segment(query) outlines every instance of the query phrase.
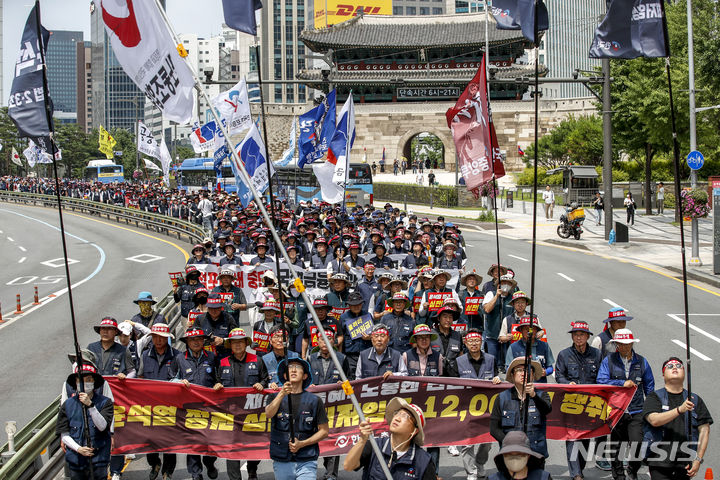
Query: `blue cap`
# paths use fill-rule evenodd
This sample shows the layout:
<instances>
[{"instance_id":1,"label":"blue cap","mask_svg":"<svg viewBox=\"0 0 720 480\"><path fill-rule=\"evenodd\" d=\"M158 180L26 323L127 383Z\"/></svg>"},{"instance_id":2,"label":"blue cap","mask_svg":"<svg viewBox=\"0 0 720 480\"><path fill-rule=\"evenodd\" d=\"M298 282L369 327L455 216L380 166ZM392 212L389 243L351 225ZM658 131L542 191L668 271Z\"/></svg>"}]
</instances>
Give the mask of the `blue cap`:
<instances>
[{"instance_id":1,"label":"blue cap","mask_svg":"<svg viewBox=\"0 0 720 480\"><path fill-rule=\"evenodd\" d=\"M157 303L153 298L152 293L147 291L143 291L138 294L138 298L136 300L132 301L137 304L141 301L148 301L153 303L151 304L155 304Z\"/></svg>"}]
</instances>

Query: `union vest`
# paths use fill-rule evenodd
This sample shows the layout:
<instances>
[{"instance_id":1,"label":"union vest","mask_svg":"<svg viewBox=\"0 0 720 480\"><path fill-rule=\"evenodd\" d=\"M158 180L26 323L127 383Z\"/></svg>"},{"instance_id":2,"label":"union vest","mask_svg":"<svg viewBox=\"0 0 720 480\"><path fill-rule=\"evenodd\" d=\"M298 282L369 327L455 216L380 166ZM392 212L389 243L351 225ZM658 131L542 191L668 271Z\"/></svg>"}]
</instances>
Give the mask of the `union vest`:
<instances>
[{"instance_id":1,"label":"union vest","mask_svg":"<svg viewBox=\"0 0 720 480\"><path fill-rule=\"evenodd\" d=\"M69 424L69 434L76 443L81 446L87 446L84 425L85 427L84 416L82 406L77 396L72 396L67 399L63 405ZM111 442L110 425L109 423L104 431L98 431L88 414L89 424L89 432L91 445L96 449L96 454L92 457L92 462L93 468L103 467L109 464L110 458ZM67 447L65 457L67 462L75 469L85 469L88 465L88 458L81 455ZM96 390L93 395L92 401L99 412L111 401Z\"/></svg>"},{"instance_id":2,"label":"union vest","mask_svg":"<svg viewBox=\"0 0 720 480\"><path fill-rule=\"evenodd\" d=\"M533 451L542 455L546 458L549 456L547 448L546 431L546 418L537 409L531 398L531 402L528 409L528 426L527 433L530 443L530 447ZM502 417L501 420L501 427L504 433L522 429L522 415L523 413L521 403L517 398L512 398L512 388L504 391L499 395L498 399Z\"/></svg>"},{"instance_id":3,"label":"union vest","mask_svg":"<svg viewBox=\"0 0 720 480\"><path fill-rule=\"evenodd\" d=\"M401 358L401 353L389 347L386 349L379 364L375 358L375 347L370 347L360 353L359 360L361 367L361 374L359 378L368 378L383 375L386 371L394 372L398 371Z\"/></svg>"},{"instance_id":4,"label":"union vest","mask_svg":"<svg viewBox=\"0 0 720 480\"><path fill-rule=\"evenodd\" d=\"M168 381L172 379L171 368L170 369L173 359L181 352L171 347L169 345L161 363L156 350L151 344L151 348L147 348L142 354L142 374L143 378L157 380Z\"/></svg>"},{"instance_id":5,"label":"union vest","mask_svg":"<svg viewBox=\"0 0 720 480\"><path fill-rule=\"evenodd\" d=\"M463 353L463 349L462 336L457 332L451 329L447 349L443 352L443 344L440 338L440 334L438 334L438 339L431 342L431 348L443 354L446 364L451 362Z\"/></svg>"},{"instance_id":6,"label":"union vest","mask_svg":"<svg viewBox=\"0 0 720 480\"><path fill-rule=\"evenodd\" d=\"M127 371L125 360L126 358L126 347L116 342L108 350L105 354L106 355L105 362L101 364L102 361L103 349L101 341L97 341L88 345L88 349L95 354L98 364L98 373L102 375L115 376L121 373L126 373Z\"/></svg>"},{"instance_id":7,"label":"union vest","mask_svg":"<svg viewBox=\"0 0 720 480\"><path fill-rule=\"evenodd\" d=\"M279 385L280 383L277 373L278 361L273 351L271 351L262 356L262 361L264 362L270 378L269 383L275 383ZM288 349L287 354L287 358L299 358L299 354Z\"/></svg>"},{"instance_id":8,"label":"union vest","mask_svg":"<svg viewBox=\"0 0 720 480\"><path fill-rule=\"evenodd\" d=\"M411 347L409 341L415 326L415 321L408 315L402 312L401 316L397 316L394 312L390 312L382 317L381 321L389 327L390 331L390 339L389 346L401 352L408 351Z\"/></svg>"},{"instance_id":9,"label":"union vest","mask_svg":"<svg viewBox=\"0 0 720 480\"><path fill-rule=\"evenodd\" d=\"M611 353L616 352L616 348L614 344L609 342L612 338L609 329L601 332L598 336L601 341L601 347L602 359Z\"/></svg>"},{"instance_id":10,"label":"union vest","mask_svg":"<svg viewBox=\"0 0 720 480\"><path fill-rule=\"evenodd\" d=\"M308 359L311 367L314 385L333 384L341 380L340 374L337 370L333 361L330 360L328 367L323 375L323 363L319 351L310 355ZM336 351L336 355L341 366L346 356Z\"/></svg>"},{"instance_id":11,"label":"union vest","mask_svg":"<svg viewBox=\"0 0 720 480\"><path fill-rule=\"evenodd\" d=\"M609 377L613 380L632 380L637 386L634 396L627 408L626 412L637 412L642 411L644 400L644 384L643 380L646 370L644 357L634 352L633 353L633 359L628 376L625 375L625 369L619 353L615 353L609 354L607 358L609 370Z\"/></svg>"},{"instance_id":12,"label":"union vest","mask_svg":"<svg viewBox=\"0 0 720 480\"><path fill-rule=\"evenodd\" d=\"M548 357L548 346L546 342L536 340L533 345L535 346L535 353L532 359L539 362L544 370L548 367L547 363ZM525 355L526 349L525 341L521 340L511 344L510 349L513 358L521 357ZM547 383L547 376L543 376L541 379L534 381L537 383Z\"/></svg>"},{"instance_id":13,"label":"union vest","mask_svg":"<svg viewBox=\"0 0 720 480\"><path fill-rule=\"evenodd\" d=\"M458 369L459 378L468 378L484 380L491 380L494 376L494 367L495 359L491 354L483 353L482 356L482 361L479 373L476 373L474 366L470 362L469 354L464 354L458 357L456 361Z\"/></svg>"},{"instance_id":14,"label":"union vest","mask_svg":"<svg viewBox=\"0 0 720 480\"><path fill-rule=\"evenodd\" d=\"M646 453L646 458L650 458L654 455L650 448L653 443L665 441L669 441L664 439L665 429L663 426L659 427L654 427L650 425L647 419L643 419L643 448ZM693 410L692 412L685 412L686 430L687 426L688 416L690 416L691 422L691 444L688 445L693 452L696 452L699 435L697 411ZM664 387L655 391L661 402L663 413L669 410L669 399L667 390ZM698 394L692 393L692 401L696 407L698 404ZM683 388L683 399L687 400L688 394L687 390Z\"/></svg>"},{"instance_id":15,"label":"union vest","mask_svg":"<svg viewBox=\"0 0 720 480\"><path fill-rule=\"evenodd\" d=\"M431 462L431 457L426 451L419 447L413 442L411 442L408 451L398 459L390 464L389 469L393 480L411 480L422 479ZM369 465L363 471L363 480L385 479L386 478L378 459L376 455L372 454ZM387 465L391 458L392 451L388 437L381 446L383 457L382 461ZM381 439L376 437L379 443Z\"/></svg>"},{"instance_id":16,"label":"union vest","mask_svg":"<svg viewBox=\"0 0 720 480\"><path fill-rule=\"evenodd\" d=\"M260 369L257 356L253 354L247 353L243 362L246 364L242 378L235 378L235 370L230 360L230 356L224 358L220 361L219 370L219 381L226 387L250 387L260 382Z\"/></svg>"},{"instance_id":17,"label":"union vest","mask_svg":"<svg viewBox=\"0 0 720 480\"><path fill-rule=\"evenodd\" d=\"M211 352L201 350L199 358L194 358L190 352L182 352L175 356L175 362L179 378L188 380L190 383L207 387L212 387L215 382L215 375L214 371L215 359L215 355Z\"/></svg>"},{"instance_id":18,"label":"union vest","mask_svg":"<svg viewBox=\"0 0 720 480\"><path fill-rule=\"evenodd\" d=\"M303 448L294 454L289 451L290 431L289 397L284 397L276 414L271 421L270 444L270 456L273 461L287 462L294 461L298 462L313 461L319 457L319 447L317 443ZM315 415L318 403L322 403L320 399L315 395L303 390L297 412L293 412L294 432L297 439L304 440L310 437L318 431L318 424Z\"/></svg>"},{"instance_id":19,"label":"union vest","mask_svg":"<svg viewBox=\"0 0 720 480\"><path fill-rule=\"evenodd\" d=\"M427 358L425 372L420 372L420 359L416 349L414 348L406 351L407 359L408 376L439 376L440 360L440 353L437 351L432 349L431 348Z\"/></svg>"}]
</instances>

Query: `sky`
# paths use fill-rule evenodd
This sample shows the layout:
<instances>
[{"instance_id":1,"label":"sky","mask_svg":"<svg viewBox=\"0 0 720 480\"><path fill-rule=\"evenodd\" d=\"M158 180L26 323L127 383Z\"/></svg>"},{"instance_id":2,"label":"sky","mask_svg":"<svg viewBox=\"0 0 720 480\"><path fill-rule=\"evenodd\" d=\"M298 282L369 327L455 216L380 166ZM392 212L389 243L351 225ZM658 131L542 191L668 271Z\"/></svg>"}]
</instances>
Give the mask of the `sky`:
<instances>
[{"instance_id":1,"label":"sky","mask_svg":"<svg viewBox=\"0 0 720 480\"><path fill-rule=\"evenodd\" d=\"M168 16L173 27L177 33L195 33L202 37L208 37L219 34L223 21L222 0L166 0ZM2 40L3 56L2 60L3 76L3 97L0 103L6 107L13 78L14 65L19 51L24 26L34 2L30 0L0 0L3 4ZM57 30L84 31L84 40L90 40L90 0L41 0L41 14L43 26L50 31ZM99 6L100 0L95 0ZM96 14L101 11L98 7Z\"/></svg>"}]
</instances>

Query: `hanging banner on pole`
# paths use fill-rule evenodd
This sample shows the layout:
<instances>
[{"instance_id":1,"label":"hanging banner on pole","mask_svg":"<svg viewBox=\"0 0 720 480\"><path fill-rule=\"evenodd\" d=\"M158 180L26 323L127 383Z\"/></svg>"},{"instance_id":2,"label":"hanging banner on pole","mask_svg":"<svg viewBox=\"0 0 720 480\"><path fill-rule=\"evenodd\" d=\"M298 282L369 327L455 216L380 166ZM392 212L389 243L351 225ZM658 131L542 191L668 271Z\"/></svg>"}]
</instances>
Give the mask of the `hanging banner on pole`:
<instances>
[{"instance_id":1,"label":"hanging banner on pole","mask_svg":"<svg viewBox=\"0 0 720 480\"><path fill-rule=\"evenodd\" d=\"M116 141L102 125L100 125L98 131L99 135L98 139L99 145L98 149L100 152L105 154L107 159L113 159L114 153L113 147L116 145Z\"/></svg>"},{"instance_id":2,"label":"hanging banner on pole","mask_svg":"<svg viewBox=\"0 0 720 480\"><path fill-rule=\"evenodd\" d=\"M160 154L158 145L153 136L149 128L140 120L138 123L138 128L137 147L138 151L151 157L159 158Z\"/></svg>"}]
</instances>

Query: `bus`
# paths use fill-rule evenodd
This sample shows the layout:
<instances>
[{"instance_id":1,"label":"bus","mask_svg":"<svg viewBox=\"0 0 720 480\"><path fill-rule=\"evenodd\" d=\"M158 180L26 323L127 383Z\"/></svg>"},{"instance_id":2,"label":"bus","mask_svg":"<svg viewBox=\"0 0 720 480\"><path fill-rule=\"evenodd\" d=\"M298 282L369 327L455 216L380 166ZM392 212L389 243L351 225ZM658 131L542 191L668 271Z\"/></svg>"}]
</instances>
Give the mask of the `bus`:
<instances>
[{"instance_id":1,"label":"bus","mask_svg":"<svg viewBox=\"0 0 720 480\"><path fill-rule=\"evenodd\" d=\"M90 160L84 171L84 180L88 181L105 183L124 182L124 173L123 166L115 164L112 160L104 159L99 159L95 160Z\"/></svg>"},{"instance_id":2,"label":"bus","mask_svg":"<svg viewBox=\"0 0 720 480\"><path fill-rule=\"evenodd\" d=\"M177 170L177 181L178 189L192 193L196 193L202 190L214 190L218 188L230 193L236 192L236 188L234 176L228 160L224 161L221 168L221 176L217 175L214 168L214 161L212 157L201 157L199 158L189 158L184 160Z\"/></svg>"},{"instance_id":3,"label":"bus","mask_svg":"<svg viewBox=\"0 0 720 480\"><path fill-rule=\"evenodd\" d=\"M277 178L274 183L276 190L277 199L285 200L292 204L297 205L301 201L309 202L315 199L322 200L320 187L311 165L307 165L304 169L300 169L292 163L285 167L275 167ZM362 163L351 163L348 175L348 183L345 194L345 206L349 208L360 205L372 205L374 199L372 173L369 165Z\"/></svg>"}]
</instances>

